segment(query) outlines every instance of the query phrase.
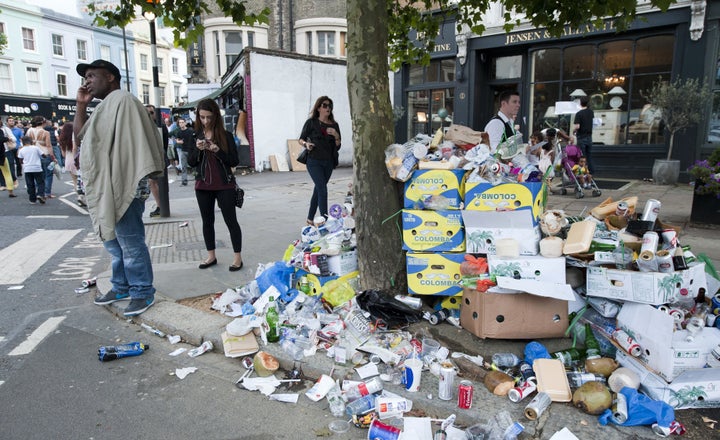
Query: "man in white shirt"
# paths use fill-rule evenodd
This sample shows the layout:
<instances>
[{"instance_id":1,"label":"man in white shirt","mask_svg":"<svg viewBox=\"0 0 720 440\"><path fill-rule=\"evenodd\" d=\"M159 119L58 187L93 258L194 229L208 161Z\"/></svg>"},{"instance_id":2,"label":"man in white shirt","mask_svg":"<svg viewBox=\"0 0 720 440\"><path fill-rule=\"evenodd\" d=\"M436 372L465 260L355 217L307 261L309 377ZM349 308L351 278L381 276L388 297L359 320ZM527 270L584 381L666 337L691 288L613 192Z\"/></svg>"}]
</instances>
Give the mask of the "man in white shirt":
<instances>
[{"instance_id":1,"label":"man in white shirt","mask_svg":"<svg viewBox=\"0 0 720 440\"><path fill-rule=\"evenodd\" d=\"M506 90L500 93L499 97L500 105L500 109L496 115L485 126L484 131L488 133L491 153L494 154L499 144L505 140L511 137L515 134L514 126L516 117L520 108L520 97L517 91Z\"/></svg>"}]
</instances>

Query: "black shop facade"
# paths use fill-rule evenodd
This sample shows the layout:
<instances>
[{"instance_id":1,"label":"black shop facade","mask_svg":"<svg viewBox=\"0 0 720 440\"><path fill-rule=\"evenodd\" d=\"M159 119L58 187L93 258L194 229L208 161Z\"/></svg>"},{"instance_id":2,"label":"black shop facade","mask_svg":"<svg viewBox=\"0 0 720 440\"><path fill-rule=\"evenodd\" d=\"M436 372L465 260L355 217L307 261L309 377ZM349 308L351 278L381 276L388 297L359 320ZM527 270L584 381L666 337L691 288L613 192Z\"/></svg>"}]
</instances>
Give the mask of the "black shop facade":
<instances>
[{"instance_id":1,"label":"black shop facade","mask_svg":"<svg viewBox=\"0 0 720 440\"><path fill-rule=\"evenodd\" d=\"M593 159L598 177L639 178L651 177L655 158L663 159L667 156L669 135L665 130L661 115L653 111L641 93L660 77L667 79L678 77L708 79L716 97L703 111L703 122L676 135L672 158L681 160L681 180L687 180L685 169L720 146L720 75L720 4L712 4L705 9L699 33L697 19L692 20L690 8L681 8L662 13L645 14L626 31L619 32L610 18L598 26L587 24L578 29L566 28L561 38L551 37L544 29L528 29L482 36L456 34L454 21L445 22L436 40L436 49L428 66L404 65L395 76L394 105L405 109L404 116L395 126L397 142L403 142L419 133L429 134L454 123L481 130L498 109L497 96L504 90L516 90L520 93L522 106L516 122L526 142L532 132L551 127L571 131L572 115L561 105L586 95L597 119L593 133Z\"/></svg>"}]
</instances>

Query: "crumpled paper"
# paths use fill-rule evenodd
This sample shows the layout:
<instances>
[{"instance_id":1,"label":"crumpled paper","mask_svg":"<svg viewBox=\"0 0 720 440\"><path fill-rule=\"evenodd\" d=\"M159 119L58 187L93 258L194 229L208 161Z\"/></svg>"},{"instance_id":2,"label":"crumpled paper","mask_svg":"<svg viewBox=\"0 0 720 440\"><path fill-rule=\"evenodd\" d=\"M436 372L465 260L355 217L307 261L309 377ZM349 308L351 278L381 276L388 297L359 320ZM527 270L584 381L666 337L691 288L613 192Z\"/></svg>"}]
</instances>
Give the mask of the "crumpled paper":
<instances>
[{"instance_id":1,"label":"crumpled paper","mask_svg":"<svg viewBox=\"0 0 720 440\"><path fill-rule=\"evenodd\" d=\"M193 373L197 371L197 367L186 367L184 368L178 368L175 370L175 374L179 379L183 379L187 377L190 373Z\"/></svg>"},{"instance_id":2,"label":"crumpled paper","mask_svg":"<svg viewBox=\"0 0 720 440\"><path fill-rule=\"evenodd\" d=\"M272 394L281 383L274 375L266 377L262 377L244 378L242 383L243 387L251 391L260 391L263 395L268 396Z\"/></svg>"}]
</instances>

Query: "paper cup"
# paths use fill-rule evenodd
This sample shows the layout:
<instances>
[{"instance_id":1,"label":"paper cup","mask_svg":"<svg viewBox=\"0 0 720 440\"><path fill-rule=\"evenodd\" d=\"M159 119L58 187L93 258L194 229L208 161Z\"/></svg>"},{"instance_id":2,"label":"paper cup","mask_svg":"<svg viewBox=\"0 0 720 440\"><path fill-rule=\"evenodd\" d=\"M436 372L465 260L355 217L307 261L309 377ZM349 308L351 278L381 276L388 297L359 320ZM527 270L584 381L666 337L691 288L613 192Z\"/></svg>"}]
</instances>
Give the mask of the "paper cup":
<instances>
[{"instance_id":1,"label":"paper cup","mask_svg":"<svg viewBox=\"0 0 720 440\"><path fill-rule=\"evenodd\" d=\"M416 358L410 358L405 361L404 364L403 381L407 390L410 392L415 392L419 391L420 382L423 363L420 359Z\"/></svg>"}]
</instances>

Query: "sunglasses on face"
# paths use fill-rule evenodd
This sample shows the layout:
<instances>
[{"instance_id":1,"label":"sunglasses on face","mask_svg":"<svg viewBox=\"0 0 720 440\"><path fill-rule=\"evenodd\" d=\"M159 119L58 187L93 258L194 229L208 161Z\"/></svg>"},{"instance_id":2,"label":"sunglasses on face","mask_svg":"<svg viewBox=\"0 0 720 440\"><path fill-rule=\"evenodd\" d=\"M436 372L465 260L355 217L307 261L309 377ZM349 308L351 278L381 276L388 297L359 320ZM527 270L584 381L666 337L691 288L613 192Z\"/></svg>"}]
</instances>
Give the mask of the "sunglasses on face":
<instances>
[{"instance_id":1,"label":"sunglasses on face","mask_svg":"<svg viewBox=\"0 0 720 440\"><path fill-rule=\"evenodd\" d=\"M332 104L325 102L326 103L322 103L321 106L323 108L328 108L332 110L333 108Z\"/></svg>"}]
</instances>

